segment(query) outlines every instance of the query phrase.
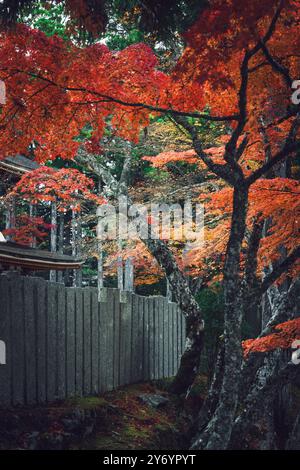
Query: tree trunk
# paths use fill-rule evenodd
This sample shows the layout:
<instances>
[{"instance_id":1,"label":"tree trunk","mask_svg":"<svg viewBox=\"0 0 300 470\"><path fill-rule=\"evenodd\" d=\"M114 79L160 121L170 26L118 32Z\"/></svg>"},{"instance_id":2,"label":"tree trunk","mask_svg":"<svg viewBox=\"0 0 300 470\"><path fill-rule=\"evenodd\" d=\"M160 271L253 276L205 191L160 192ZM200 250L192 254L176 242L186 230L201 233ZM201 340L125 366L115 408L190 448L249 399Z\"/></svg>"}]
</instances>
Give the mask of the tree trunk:
<instances>
[{"instance_id":1,"label":"tree trunk","mask_svg":"<svg viewBox=\"0 0 300 470\"><path fill-rule=\"evenodd\" d=\"M32 205L34 204L29 204L29 215L32 220L33 216L34 218L36 214L36 206ZM31 247L36 248L36 237L34 236L32 236Z\"/></svg>"},{"instance_id":2,"label":"tree trunk","mask_svg":"<svg viewBox=\"0 0 300 470\"><path fill-rule=\"evenodd\" d=\"M285 351L277 350L264 354L258 354L263 357L263 363L257 370L255 377L244 400L240 401L239 406L240 411L235 420L232 432L229 448L234 449L270 449L276 447L276 434L274 426L274 401L282 387L294 380L299 373L299 368L287 360ZM244 381L245 377L241 378L241 388L248 387L248 381Z\"/></svg>"},{"instance_id":3,"label":"tree trunk","mask_svg":"<svg viewBox=\"0 0 300 470\"><path fill-rule=\"evenodd\" d=\"M200 411L197 421L197 428L198 432L194 440L193 444L191 448L196 449L203 445L202 439L201 437L202 433L206 428L217 407L219 400L220 393L222 384L224 367L224 344L222 344L219 350L215 367L214 374L207 397Z\"/></svg>"},{"instance_id":4,"label":"tree trunk","mask_svg":"<svg viewBox=\"0 0 300 470\"><path fill-rule=\"evenodd\" d=\"M244 364L240 374L239 411L236 417L234 424L230 442L230 448L236 449L257 448L275 448L275 418L274 411L277 407L274 403L282 389L295 377L299 376L300 369L289 362L289 352L278 350L267 354L259 353L252 353ZM287 292L283 293L280 300L274 308L273 315L260 336L261 337L268 335L273 332L273 327L278 324L293 318L297 312L297 305L300 294L300 281L295 279Z\"/></svg>"},{"instance_id":5,"label":"tree trunk","mask_svg":"<svg viewBox=\"0 0 300 470\"><path fill-rule=\"evenodd\" d=\"M175 299L186 319L186 329L187 335L185 351L182 356L178 372L173 382L170 387L170 392L178 394L186 394L193 383L198 372L204 336L204 323L201 311L196 301L191 292L186 278L179 269L173 256L166 244L159 240L155 240L147 239L145 242L150 251L159 263L164 269Z\"/></svg>"},{"instance_id":6,"label":"tree trunk","mask_svg":"<svg viewBox=\"0 0 300 470\"><path fill-rule=\"evenodd\" d=\"M202 448L219 450L226 449L228 445L234 420L238 400L239 384L239 378L242 361L241 338L242 304L242 292L240 276L240 258L242 242L244 238L246 223L248 196L248 187L241 183L234 189L233 202L233 208L231 230L226 255L224 270L224 279L223 283L224 291L224 301L225 305L224 312L224 373L219 401L219 403L214 414L207 427L198 440L194 445L194 448Z\"/></svg>"}]
</instances>

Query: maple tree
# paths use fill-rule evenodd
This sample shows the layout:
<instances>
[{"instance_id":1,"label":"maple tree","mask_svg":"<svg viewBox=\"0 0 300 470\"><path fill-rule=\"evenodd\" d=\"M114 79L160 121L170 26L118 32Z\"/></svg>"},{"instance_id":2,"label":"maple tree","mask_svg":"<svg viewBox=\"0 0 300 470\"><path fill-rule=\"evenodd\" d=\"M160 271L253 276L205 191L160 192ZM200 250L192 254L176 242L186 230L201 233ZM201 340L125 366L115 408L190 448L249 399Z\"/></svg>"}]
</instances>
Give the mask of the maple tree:
<instances>
[{"instance_id":1,"label":"maple tree","mask_svg":"<svg viewBox=\"0 0 300 470\"><path fill-rule=\"evenodd\" d=\"M34 205L40 202L56 202L58 211L61 212L71 209L75 212L80 210L82 203L89 201L98 204L104 203L104 198L96 195L93 191L94 187L94 181L87 177L82 173L75 169L67 169L63 168L58 170L47 166L42 166L37 169L25 174L21 178L16 184L10 193L8 193L7 198L18 197L29 202Z\"/></svg>"},{"instance_id":2,"label":"maple tree","mask_svg":"<svg viewBox=\"0 0 300 470\"><path fill-rule=\"evenodd\" d=\"M24 245L32 246L35 241L42 242L48 235L49 231L51 228L51 224L47 224L42 217L32 217L25 213L23 213L18 215L16 219L16 227L4 230L3 233L5 236L9 236L17 243Z\"/></svg>"}]
</instances>

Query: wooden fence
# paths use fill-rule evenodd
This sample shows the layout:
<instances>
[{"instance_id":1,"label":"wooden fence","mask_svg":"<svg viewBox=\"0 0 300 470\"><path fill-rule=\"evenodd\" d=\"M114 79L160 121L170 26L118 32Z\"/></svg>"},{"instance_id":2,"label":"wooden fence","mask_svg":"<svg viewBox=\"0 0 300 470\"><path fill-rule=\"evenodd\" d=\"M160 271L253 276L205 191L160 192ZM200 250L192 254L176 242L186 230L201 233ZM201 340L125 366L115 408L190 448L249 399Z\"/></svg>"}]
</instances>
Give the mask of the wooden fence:
<instances>
[{"instance_id":1,"label":"wooden fence","mask_svg":"<svg viewBox=\"0 0 300 470\"><path fill-rule=\"evenodd\" d=\"M6 346L5 364L0 365L0 406L43 403L76 395L83 396L105 392L126 384L173 376L178 368L185 341L185 320L175 303L170 303L162 296L144 297L128 292L110 288L102 289L99 303L97 288L73 288L36 278L1 274L0 279L0 342Z\"/></svg>"}]
</instances>

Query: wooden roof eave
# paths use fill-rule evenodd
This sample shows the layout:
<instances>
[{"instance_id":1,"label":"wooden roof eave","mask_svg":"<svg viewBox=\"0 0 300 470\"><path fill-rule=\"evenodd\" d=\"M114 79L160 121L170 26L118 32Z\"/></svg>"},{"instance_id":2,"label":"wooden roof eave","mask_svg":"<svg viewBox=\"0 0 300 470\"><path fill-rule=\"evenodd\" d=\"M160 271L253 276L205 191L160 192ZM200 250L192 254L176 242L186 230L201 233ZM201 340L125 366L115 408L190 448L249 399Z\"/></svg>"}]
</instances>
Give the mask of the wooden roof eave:
<instances>
[{"instance_id":1,"label":"wooden roof eave","mask_svg":"<svg viewBox=\"0 0 300 470\"><path fill-rule=\"evenodd\" d=\"M17 155L13 157L7 157L4 159L0 159L0 169L12 174L21 175L32 171L35 169L39 168L40 165L34 161L20 155Z\"/></svg>"},{"instance_id":2,"label":"wooden roof eave","mask_svg":"<svg viewBox=\"0 0 300 470\"><path fill-rule=\"evenodd\" d=\"M84 260L75 258L57 253L52 253L11 243L0 242L0 264L12 266L17 266L34 270L55 270L76 269L80 269L84 262Z\"/></svg>"}]
</instances>

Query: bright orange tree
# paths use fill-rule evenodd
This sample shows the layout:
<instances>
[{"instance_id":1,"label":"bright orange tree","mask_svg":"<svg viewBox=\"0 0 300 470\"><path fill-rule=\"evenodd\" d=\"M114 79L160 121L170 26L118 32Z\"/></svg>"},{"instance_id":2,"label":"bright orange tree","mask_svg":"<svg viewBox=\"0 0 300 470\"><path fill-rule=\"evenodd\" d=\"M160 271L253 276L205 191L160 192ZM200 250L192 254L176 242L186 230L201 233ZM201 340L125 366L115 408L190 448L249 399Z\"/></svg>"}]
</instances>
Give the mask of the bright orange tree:
<instances>
[{"instance_id":1,"label":"bright orange tree","mask_svg":"<svg viewBox=\"0 0 300 470\"><path fill-rule=\"evenodd\" d=\"M56 202L57 206L57 210L62 212L71 209L75 212L80 210L82 203L89 201L99 204L104 203L104 198L98 196L93 192L94 188L94 184L93 180L87 177L82 173L75 169L67 169L63 168L58 170L47 166L42 166L37 169L24 175L17 183L11 192L7 196L6 198L17 197L27 201L34 205L40 202Z\"/></svg>"},{"instance_id":2,"label":"bright orange tree","mask_svg":"<svg viewBox=\"0 0 300 470\"><path fill-rule=\"evenodd\" d=\"M51 228L51 224L47 224L42 217L33 217L24 213L19 215L16 219L16 227L3 230L3 234L11 237L17 243L24 245L32 245L36 241L40 242L44 240L47 236Z\"/></svg>"},{"instance_id":3,"label":"bright orange tree","mask_svg":"<svg viewBox=\"0 0 300 470\"><path fill-rule=\"evenodd\" d=\"M46 166L42 166L37 169L23 175L6 197L6 201L10 201L12 197L19 202L25 201L34 206L40 203L55 203L58 212L66 212L71 209L75 213L80 211L82 204L89 202L99 205L105 203L104 199L95 194L93 180L87 177L82 173L75 169L56 169ZM5 230L3 234L12 236L15 241L19 243L28 245L32 244L34 240L41 241L47 237L49 231L53 226L45 222L43 217L38 217L30 216L25 213L17 214L16 221L16 227Z\"/></svg>"}]
</instances>

